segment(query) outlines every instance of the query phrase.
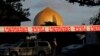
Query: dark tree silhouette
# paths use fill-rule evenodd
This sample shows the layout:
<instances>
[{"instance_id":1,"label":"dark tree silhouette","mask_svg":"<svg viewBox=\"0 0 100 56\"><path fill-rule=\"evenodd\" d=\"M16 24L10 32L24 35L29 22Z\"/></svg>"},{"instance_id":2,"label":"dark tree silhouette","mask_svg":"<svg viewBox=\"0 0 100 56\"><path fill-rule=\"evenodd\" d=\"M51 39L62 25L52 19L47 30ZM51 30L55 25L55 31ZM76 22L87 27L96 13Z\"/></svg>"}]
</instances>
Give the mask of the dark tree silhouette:
<instances>
[{"instance_id":1,"label":"dark tree silhouette","mask_svg":"<svg viewBox=\"0 0 100 56\"><path fill-rule=\"evenodd\" d=\"M75 2L79 3L80 6L85 6L83 5L90 6L99 6L100 4L100 0L65 0L71 3L75 3Z\"/></svg>"},{"instance_id":2,"label":"dark tree silhouette","mask_svg":"<svg viewBox=\"0 0 100 56\"><path fill-rule=\"evenodd\" d=\"M96 16L90 18L90 24L96 25L100 25L100 8L99 11Z\"/></svg>"},{"instance_id":3,"label":"dark tree silhouette","mask_svg":"<svg viewBox=\"0 0 100 56\"><path fill-rule=\"evenodd\" d=\"M24 1L22 0L0 0L0 26L20 26L20 23L23 21L28 21L30 20L26 17L29 16L29 11L28 13L29 8L27 9L23 9L22 6L23 6L20 1ZM29 34L27 33L17 33L19 32L13 33L7 33L3 32L5 33L0 32L0 43L8 42L6 43L10 42L14 43L14 41L18 41L19 39L24 38Z\"/></svg>"},{"instance_id":4,"label":"dark tree silhouette","mask_svg":"<svg viewBox=\"0 0 100 56\"><path fill-rule=\"evenodd\" d=\"M0 0L0 23L1 21L0 25L3 26L11 26L9 25L13 26L16 25L20 25L20 22L23 21L28 21L30 20L26 17L29 16L29 11L28 13L29 8L27 9L22 9L22 5L20 1L22 0Z\"/></svg>"},{"instance_id":5,"label":"dark tree silhouette","mask_svg":"<svg viewBox=\"0 0 100 56\"><path fill-rule=\"evenodd\" d=\"M3 9L7 9L12 10L12 9L18 12L20 12L20 14L27 16L29 16L29 11L28 13L29 8L25 9L22 8L23 5L21 4L23 3L19 2L24 0L0 0L0 8ZM3 11L4 13L4 10ZM11 12L12 12L12 11L11 10Z\"/></svg>"}]
</instances>

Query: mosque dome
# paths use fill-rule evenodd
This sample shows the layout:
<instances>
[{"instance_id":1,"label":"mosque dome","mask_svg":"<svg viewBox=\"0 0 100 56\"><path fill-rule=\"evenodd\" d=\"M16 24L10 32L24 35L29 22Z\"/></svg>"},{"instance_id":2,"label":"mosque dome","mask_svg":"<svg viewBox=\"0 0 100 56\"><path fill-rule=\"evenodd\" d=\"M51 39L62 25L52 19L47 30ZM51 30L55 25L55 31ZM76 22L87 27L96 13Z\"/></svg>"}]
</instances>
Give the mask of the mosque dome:
<instances>
[{"instance_id":1,"label":"mosque dome","mask_svg":"<svg viewBox=\"0 0 100 56\"><path fill-rule=\"evenodd\" d=\"M48 7L38 13L35 18L34 21L34 25L36 26L45 25L45 22L54 22L58 25L60 26L64 25L61 15L58 14L60 13L58 13L52 9Z\"/></svg>"}]
</instances>

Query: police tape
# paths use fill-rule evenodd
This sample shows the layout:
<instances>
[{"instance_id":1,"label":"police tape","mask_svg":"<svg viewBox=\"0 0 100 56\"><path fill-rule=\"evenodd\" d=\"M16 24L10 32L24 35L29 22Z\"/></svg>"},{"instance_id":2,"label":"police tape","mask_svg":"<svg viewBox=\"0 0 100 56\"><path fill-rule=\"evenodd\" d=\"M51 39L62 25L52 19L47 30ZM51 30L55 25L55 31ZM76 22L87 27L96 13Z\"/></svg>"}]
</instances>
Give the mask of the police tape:
<instances>
[{"instance_id":1,"label":"police tape","mask_svg":"<svg viewBox=\"0 0 100 56\"><path fill-rule=\"evenodd\" d=\"M75 25L73 26L1 26L0 28L0 32L77 32L90 31L100 31L100 25L87 25L89 26L83 25Z\"/></svg>"}]
</instances>

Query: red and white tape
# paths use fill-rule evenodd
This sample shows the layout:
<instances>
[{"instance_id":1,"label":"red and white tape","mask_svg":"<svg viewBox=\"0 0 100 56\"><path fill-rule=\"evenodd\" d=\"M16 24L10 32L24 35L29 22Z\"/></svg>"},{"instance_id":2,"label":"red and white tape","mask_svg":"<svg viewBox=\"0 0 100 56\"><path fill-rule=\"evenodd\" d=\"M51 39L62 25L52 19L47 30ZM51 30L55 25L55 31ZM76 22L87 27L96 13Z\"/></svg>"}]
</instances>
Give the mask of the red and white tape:
<instances>
[{"instance_id":1,"label":"red and white tape","mask_svg":"<svg viewBox=\"0 0 100 56\"><path fill-rule=\"evenodd\" d=\"M83 25L75 25L73 26L1 26L0 28L0 32L76 32L89 31L100 31L100 25L87 25L89 26Z\"/></svg>"}]
</instances>

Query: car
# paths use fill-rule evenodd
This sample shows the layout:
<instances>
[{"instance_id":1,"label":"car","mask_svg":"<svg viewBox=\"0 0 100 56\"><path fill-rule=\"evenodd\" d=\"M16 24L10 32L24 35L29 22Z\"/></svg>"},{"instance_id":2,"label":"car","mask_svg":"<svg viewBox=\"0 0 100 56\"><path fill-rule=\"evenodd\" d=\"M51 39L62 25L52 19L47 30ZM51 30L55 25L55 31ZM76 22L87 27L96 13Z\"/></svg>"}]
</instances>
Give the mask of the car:
<instances>
[{"instance_id":1,"label":"car","mask_svg":"<svg viewBox=\"0 0 100 56\"><path fill-rule=\"evenodd\" d=\"M62 51L63 56L91 56L95 55L100 56L100 45L98 44L71 44L73 45L69 45L67 46L62 48L61 53Z\"/></svg>"},{"instance_id":2,"label":"car","mask_svg":"<svg viewBox=\"0 0 100 56\"><path fill-rule=\"evenodd\" d=\"M71 55L69 56L73 55L78 54L79 50L80 52L80 48L81 48L85 45L81 44L72 44L70 45L69 45L65 47L64 46L61 50L61 53L65 55Z\"/></svg>"},{"instance_id":3,"label":"car","mask_svg":"<svg viewBox=\"0 0 100 56\"><path fill-rule=\"evenodd\" d=\"M25 39L24 41L20 41L15 44L12 45L8 47L8 46L1 47L0 50L0 55L6 55L13 56L17 56L22 55L23 56L24 55L29 56L29 55L33 56L31 55L45 56L49 54L51 54L51 47L49 42L47 41L38 41L28 40L26 41Z\"/></svg>"}]
</instances>

